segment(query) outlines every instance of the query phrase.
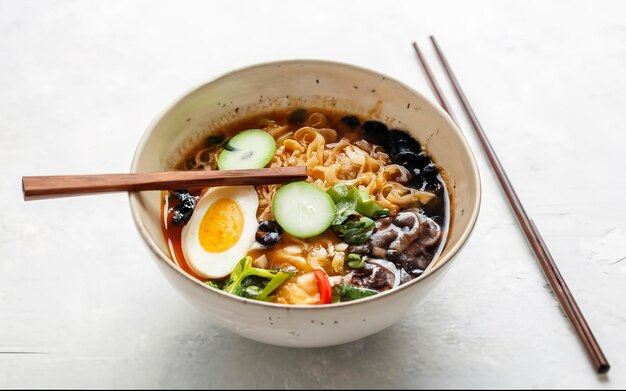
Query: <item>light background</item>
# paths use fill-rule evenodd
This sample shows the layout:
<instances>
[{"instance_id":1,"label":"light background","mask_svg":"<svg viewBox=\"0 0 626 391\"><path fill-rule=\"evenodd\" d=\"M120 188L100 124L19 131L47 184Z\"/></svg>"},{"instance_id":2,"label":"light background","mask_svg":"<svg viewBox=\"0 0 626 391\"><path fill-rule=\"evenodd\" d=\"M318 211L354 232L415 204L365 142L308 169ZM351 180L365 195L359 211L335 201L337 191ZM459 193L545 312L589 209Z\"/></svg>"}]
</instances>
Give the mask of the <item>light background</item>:
<instances>
[{"instance_id":1,"label":"light background","mask_svg":"<svg viewBox=\"0 0 626 391\"><path fill-rule=\"evenodd\" d=\"M445 2L425 1L197 1L1 1L0 6L0 347L0 387L361 387L626 387L626 175L626 1L482 1ZM175 293L154 266L133 227L125 194L24 203L21 198L21 175L127 172L135 147L150 120L172 100L191 87L227 71L258 62L292 58L315 58L348 62L389 74L432 97L409 43L418 39L441 76L427 37L437 35L529 213L534 218L613 367L608 377L595 375L578 340L549 289L465 120L462 127L477 157L483 181L483 207L473 236L450 272L428 298L395 325L377 335L348 345L322 349L286 349L251 342L216 327Z\"/></svg>"}]
</instances>

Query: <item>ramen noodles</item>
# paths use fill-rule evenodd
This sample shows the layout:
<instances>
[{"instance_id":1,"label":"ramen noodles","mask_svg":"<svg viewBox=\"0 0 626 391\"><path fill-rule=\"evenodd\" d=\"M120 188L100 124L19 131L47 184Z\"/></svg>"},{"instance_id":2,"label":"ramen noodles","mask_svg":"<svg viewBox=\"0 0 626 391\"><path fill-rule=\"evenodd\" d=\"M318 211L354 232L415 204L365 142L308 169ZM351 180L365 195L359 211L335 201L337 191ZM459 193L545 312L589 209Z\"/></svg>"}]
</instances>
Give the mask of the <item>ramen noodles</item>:
<instances>
[{"instance_id":1,"label":"ramen noodles","mask_svg":"<svg viewBox=\"0 0 626 391\"><path fill-rule=\"evenodd\" d=\"M215 129L174 168L184 170L213 170L297 166L307 166L307 181L278 185L219 187L205 189L184 189L163 193L162 227L172 261L187 273L214 288L246 298L284 304L326 304L361 299L388 291L419 277L433 265L444 244L450 216L448 194L442 172L422 145L405 129L390 129L382 122L355 115L326 110L298 108L294 110L278 111L247 118L222 129Z\"/></svg>"}]
</instances>

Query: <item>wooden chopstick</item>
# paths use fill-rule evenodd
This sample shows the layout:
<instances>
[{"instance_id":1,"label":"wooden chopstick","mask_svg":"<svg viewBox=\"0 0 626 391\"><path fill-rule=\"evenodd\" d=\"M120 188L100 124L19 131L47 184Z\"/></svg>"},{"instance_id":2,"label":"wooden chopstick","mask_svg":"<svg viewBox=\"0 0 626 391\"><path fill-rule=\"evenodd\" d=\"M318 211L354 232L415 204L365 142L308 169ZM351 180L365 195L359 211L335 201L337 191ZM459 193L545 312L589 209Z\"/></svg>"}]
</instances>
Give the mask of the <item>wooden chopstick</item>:
<instances>
[{"instance_id":1,"label":"wooden chopstick","mask_svg":"<svg viewBox=\"0 0 626 391\"><path fill-rule=\"evenodd\" d=\"M476 116L469 102L434 36L429 36L439 59L465 111L511 206L529 244L554 293L567 316L570 320L590 357L594 367L598 373L605 373L609 371L610 365L589 327L572 294L562 276L543 239L534 223L528 216L494 150ZM421 65L442 107L452 116L451 110L428 65L417 44L414 41L413 45Z\"/></svg>"},{"instance_id":2,"label":"wooden chopstick","mask_svg":"<svg viewBox=\"0 0 626 391\"><path fill-rule=\"evenodd\" d=\"M412 44L420 62L422 66L430 86L437 99L442 107L448 114L455 123L459 126L459 124L454 114L450 108L450 106L437 81L420 49L416 42L413 42Z\"/></svg>"},{"instance_id":3,"label":"wooden chopstick","mask_svg":"<svg viewBox=\"0 0 626 391\"><path fill-rule=\"evenodd\" d=\"M30 200L113 192L156 190L170 190L196 188L215 186L256 185L278 184L307 179L307 171L305 166L236 170L188 171L177 171L119 174L85 175L55 176L26 176L22 178L22 185L24 200Z\"/></svg>"}]
</instances>

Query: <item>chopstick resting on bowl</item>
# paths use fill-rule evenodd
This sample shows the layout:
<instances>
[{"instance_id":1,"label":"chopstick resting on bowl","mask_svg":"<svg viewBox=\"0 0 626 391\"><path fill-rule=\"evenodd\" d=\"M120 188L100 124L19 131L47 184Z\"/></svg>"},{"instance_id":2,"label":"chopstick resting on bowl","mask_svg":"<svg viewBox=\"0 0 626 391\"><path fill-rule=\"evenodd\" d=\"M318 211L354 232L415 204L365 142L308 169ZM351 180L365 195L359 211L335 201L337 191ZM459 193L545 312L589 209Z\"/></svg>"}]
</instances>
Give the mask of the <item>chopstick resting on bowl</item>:
<instances>
[{"instance_id":1,"label":"chopstick resting on bowl","mask_svg":"<svg viewBox=\"0 0 626 391\"><path fill-rule=\"evenodd\" d=\"M609 372L610 366L568 287L537 228L527 214L482 127L479 122L470 104L434 36L429 36L441 64L461 103L463 108L471 123L520 225L527 240L554 293L575 329L590 357L594 367L599 374ZM440 103L458 125L438 84L417 44L413 41L413 46L424 71L434 92Z\"/></svg>"},{"instance_id":2,"label":"chopstick resting on bowl","mask_svg":"<svg viewBox=\"0 0 626 391\"><path fill-rule=\"evenodd\" d=\"M42 199L113 192L120 192L154 190L173 190L185 188L197 188L215 186L259 185L274 184L280 184L307 179L307 171L305 166L294 166L257 169L200 171L174 171L120 174L82 175L54 176L22 176L22 188L25 201Z\"/></svg>"}]
</instances>

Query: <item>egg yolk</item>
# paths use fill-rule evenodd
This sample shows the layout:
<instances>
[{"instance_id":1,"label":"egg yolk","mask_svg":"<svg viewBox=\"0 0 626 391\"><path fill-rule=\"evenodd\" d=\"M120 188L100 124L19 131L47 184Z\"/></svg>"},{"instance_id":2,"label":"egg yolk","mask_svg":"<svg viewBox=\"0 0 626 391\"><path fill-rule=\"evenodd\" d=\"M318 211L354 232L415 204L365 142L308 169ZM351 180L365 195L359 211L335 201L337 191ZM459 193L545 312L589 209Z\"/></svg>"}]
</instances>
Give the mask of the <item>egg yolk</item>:
<instances>
[{"instance_id":1,"label":"egg yolk","mask_svg":"<svg viewBox=\"0 0 626 391\"><path fill-rule=\"evenodd\" d=\"M223 198L216 201L210 206L203 217L199 227L198 236L199 242L205 251L215 253L223 252L234 246L238 241L242 233L244 222L243 214L237 203L231 199L227 198Z\"/></svg>"}]
</instances>

